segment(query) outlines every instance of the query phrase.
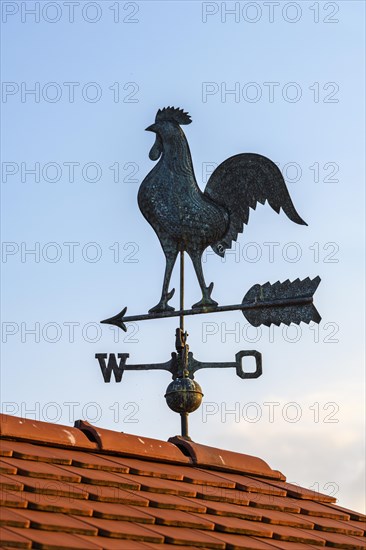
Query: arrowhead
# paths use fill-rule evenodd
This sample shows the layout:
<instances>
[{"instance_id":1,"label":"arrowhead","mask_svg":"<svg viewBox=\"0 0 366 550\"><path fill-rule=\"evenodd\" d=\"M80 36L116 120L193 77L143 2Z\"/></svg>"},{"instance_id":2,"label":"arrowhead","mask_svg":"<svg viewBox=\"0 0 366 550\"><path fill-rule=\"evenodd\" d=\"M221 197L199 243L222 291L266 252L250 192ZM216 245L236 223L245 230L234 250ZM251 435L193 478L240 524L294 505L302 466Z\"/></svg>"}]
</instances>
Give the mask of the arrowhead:
<instances>
[{"instance_id":1,"label":"arrowhead","mask_svg":"<svg viewBox=\"0 0 366 550\"><path fill-rule=\"evenodd\" d=\"M104 324L108 324L116 326L121 329L125 332L127 332L127 328L123 320L127 310L127 306L123 308L121 312L120 312L116 315L108 319L102 320L101 323Z\"/></svg>"}]
</instances>

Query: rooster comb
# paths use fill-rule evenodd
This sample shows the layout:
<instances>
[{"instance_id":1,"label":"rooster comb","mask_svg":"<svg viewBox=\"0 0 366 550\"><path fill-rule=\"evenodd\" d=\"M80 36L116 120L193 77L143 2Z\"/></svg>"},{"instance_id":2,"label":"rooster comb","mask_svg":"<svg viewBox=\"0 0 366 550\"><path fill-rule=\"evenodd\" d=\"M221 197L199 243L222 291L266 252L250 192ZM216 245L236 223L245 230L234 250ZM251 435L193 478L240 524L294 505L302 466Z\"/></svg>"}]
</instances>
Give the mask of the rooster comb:
<instances>
[{"instance_id":1,"label":"rooster comb","mask_svg":"<svg viewBox=\"0 0 366 550\"><path fill-rule=\"evenodd\" d=\"M190 115L182 109L177 108L173 107L166 107L157 111L155 122L167 121L174 122L181 125L190 124L192 121Z\"/></svg>"}]
</instances>

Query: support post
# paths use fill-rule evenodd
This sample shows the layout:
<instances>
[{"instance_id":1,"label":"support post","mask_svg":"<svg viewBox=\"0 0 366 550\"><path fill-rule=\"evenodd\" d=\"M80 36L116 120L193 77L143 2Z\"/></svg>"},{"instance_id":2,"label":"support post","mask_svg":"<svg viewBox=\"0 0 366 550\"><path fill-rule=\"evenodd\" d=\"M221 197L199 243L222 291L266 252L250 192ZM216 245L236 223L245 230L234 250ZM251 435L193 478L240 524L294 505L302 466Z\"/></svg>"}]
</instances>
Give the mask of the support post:
<instances>
[{"instance_id":1,"label":"support post","mask_svg":"<svg viewBox=\"0 0 366 550\"><path fill-rule=\"evenodd\" d=\"M184 252L182 249L180 252L180 310L183 311L184 309ZM182 313L180 316L180 328L183 333L184 331L184 316Z\"/></svg>"},{"instance_id":2,"label":"support post","mask_svg":"<svg viewBox=\"0 0 366 550\"><path fill-rule=\"evenodd\" d=\"M182 437L184 437L190 439L189 437L188 430L188 413L180 413L181 419L181 433Z\"/></svg>"}]
</instances>

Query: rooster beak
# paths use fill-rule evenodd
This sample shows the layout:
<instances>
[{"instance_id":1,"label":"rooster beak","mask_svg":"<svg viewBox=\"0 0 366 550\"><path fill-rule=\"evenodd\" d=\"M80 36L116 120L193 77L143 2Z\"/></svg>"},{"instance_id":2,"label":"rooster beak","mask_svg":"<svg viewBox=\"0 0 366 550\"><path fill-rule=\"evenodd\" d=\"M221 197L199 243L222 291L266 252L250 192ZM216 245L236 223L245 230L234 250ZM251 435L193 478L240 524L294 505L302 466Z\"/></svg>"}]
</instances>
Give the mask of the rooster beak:
<instances>
[{"instance_id":1,"label":"rooster beak","mask_svg":"<svg viewBox=\"0 0 366 550\"><path fill-rule=\"evenodd\" d=\"M149 126L144 130L147 131L156 132L156 128L155 124L153 124Z\"/></svg>"}]
</instances>

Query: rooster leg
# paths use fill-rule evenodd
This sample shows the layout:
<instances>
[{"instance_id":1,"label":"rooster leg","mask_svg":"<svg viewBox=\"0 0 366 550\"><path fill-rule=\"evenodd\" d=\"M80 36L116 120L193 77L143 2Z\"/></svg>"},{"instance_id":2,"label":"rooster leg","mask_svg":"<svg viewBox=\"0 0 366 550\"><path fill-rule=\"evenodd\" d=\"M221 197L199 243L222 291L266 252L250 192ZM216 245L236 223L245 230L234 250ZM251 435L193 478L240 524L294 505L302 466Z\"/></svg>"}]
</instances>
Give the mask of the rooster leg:
<instances>
[{"instance_id":1,"label":"rooster leg","mask_svg":"<svg viewBox=\"0 0 366 550\"><path fill-rule=\"evenodd\" d=\"M208 287L206 286L202 268L202 252L192 251L188 252L192 260L195 271L201 288L202 294L202 299L198 302L193 305L192 308L201 308L211 306L216 306L219 304L211 298L211 294L213 289L213 282Z\"/></svg>"},{"instance_id":2,"label":"rooster leg","mask_svg":"<svg viewBox=\"0 0 366 550\"><path fill-rule=\"evenodd\" d=\"M155 313L167 311L174 311L174 307L168 306L168 302L173 296L175 291L174 287L169 293L168 289L172 273L177 256L178 252L178 247L173 247L171 243L162 243L163 248L166 259L166 265L163 283L162 293L161 298L158 304L149 310L149 313Z\"/></svg>"}]
</instances>

